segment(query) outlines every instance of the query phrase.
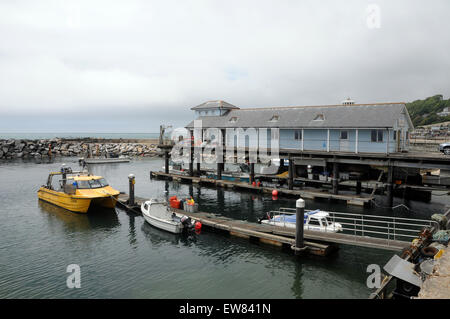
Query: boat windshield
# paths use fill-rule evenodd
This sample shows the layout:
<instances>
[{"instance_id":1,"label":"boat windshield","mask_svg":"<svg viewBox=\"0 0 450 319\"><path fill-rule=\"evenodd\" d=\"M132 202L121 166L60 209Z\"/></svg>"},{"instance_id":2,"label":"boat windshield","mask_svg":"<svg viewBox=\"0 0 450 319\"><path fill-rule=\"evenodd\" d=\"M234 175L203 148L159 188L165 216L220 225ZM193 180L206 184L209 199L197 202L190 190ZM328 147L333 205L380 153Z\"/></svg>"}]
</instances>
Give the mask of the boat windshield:
<instances>
[{"instance_id":1,"label":"boat windshield","mask_svg":"<svg viewBox=\"0 0 450 319\"><path fill-rule=\"evenodd\" d=\"M108 186L108 185L107 181L103 178L99 179L91 180L79 180L77 181L77 185L78 189L88 189L99 188Z\"/></svg>"}]
</instances>

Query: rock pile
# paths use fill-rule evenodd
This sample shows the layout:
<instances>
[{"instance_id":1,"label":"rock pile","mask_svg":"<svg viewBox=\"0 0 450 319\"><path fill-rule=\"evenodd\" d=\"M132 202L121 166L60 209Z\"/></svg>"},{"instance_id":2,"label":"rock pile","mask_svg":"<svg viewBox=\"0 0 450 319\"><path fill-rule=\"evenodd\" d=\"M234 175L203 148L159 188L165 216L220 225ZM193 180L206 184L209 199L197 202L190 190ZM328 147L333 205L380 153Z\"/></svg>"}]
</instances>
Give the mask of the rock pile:
<instances>
[{"instance_id":1,"label":"rock pile","mask_svg":"<svg viewBox=\"0 0 450 319\"><path fill-rule=\"evenodd\" d=\"M134 143L125 142L115 143L105 140L99 143L94 143L86 139L74 140L67 140L55 138L53 139L30 140L16 139L0 140L0 159L31 158L37 158L60 157L70 157L74 156L81 157L88 157L89 154L92 157L106 157L128 156L132 157L143 156L147 157L160 155L160 151L156 144Z\"/></svg>"}]
</instances>

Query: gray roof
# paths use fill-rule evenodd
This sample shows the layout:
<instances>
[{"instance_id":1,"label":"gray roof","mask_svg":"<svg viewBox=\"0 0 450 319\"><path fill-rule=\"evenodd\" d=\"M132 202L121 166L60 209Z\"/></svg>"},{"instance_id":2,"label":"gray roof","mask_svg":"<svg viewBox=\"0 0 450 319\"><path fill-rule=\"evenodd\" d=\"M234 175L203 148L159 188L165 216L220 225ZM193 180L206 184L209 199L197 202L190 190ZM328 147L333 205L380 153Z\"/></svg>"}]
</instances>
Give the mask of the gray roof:
<instances>
[{"instance_id":1,"label":"gray roof","mask_svg":"<svg viewBox=\"0 0 450 319\"><path fill-rule=\"evenodd\" d=\"M212 109L212 108L231 109L239 109L239 108L231 104L221 100L218 100L214 101L209 101L201 104L190 109L193 110Z\"/></svg>"},{"instance_id":2,"label":"gray roof","mask_svg":"<svg viewBox=\"0 0 450 319\"><path fill-rule=\"evenodd\" d=\"M405 113L409 125L412 129L413 126L404 103L391 103L389 104L368 104L317 106L282 107L264 108L234 109L222 116L204 116L197 118L202 121L203 128L213 127L216 128L236 128L240 127L245 128L251 127L260 128L268 128L272 127L287 128L389 128L393 127L397 119L402 118L402 113ZM271 121L275 114L279 116L278 121ZM193 121L185 127L192 128L194 124ZM314 120L322 115L324 120ZM235 121L231 120L233 117Z\"/></svg>"}]
</instances>

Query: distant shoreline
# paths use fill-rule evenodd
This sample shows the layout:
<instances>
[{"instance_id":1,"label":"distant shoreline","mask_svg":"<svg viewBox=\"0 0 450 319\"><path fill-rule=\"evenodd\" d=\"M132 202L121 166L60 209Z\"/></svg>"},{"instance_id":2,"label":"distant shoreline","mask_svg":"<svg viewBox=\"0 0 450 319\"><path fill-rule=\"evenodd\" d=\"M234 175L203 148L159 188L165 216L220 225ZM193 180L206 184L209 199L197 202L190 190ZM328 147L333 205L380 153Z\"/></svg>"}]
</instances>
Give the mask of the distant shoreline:
<instances>
[{"instance_id":1,"label":"distant shoreline","mask_svg":"<svg viewBox=\"0 0 450 319\"><path fill-rule=\"evenodd\" d=\"M100 133L78 132L74 133L74 132L67 133L59 132L0 132L0 139L20 139L24 140L51 139L57 138L58 139L63 139L72 140L88 138L95 139L105 139L120 140L118 139L126 140L130 139L135 140L150 140L159 138L159 133L114 133L104 132Z\"/></svg>"}]
</instances>

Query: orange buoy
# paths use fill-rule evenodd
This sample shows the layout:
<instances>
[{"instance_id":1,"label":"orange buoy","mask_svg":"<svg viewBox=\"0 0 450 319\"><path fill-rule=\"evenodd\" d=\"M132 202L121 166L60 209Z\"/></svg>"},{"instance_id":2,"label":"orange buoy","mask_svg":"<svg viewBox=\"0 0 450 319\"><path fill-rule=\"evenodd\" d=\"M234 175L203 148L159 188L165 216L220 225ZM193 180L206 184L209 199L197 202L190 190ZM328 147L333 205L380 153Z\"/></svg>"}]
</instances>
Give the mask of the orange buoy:
<instances>
[{"instance_id":1,"label":"orange buoy","mask_svg":"<svg viewBox=\"0 0 450 319\"><path fill-rule=\"evenodd\" d=\"M256 187L254 186L256 186L256 182L254 180L252 183L252 186Z\"/></svg>"},{"instance_id":2,"label":"orange buoy","mask_svg":"<svg viewBox=\"0 0 450 319\"><path fill-rule=\"evenodd\" d=\"M272 195L276 197L277 195L278 197L278 189L277 191L276 189L272 191Z\"/></svg>"},{"instance_id":3,"label":"orange buoy","mask_svg":"<svg viewBox=\"0 0 450 319\"><path fill-rule=\"evenodd\" d=\"M197 231L201 230L202 226L202 223L198 221L196 222L195 223L195 230Z\"/></svg>"},{"instance_id":4,"label":"orange buoy","mask_svg":"<svg viewBox=\"0 0 450 319\"><path fill-rule=\"evenodd\" d=\"M261 186L261 182L259 180L257 183L257 187L260 187Z\"/></svg>"}]
</instances>

